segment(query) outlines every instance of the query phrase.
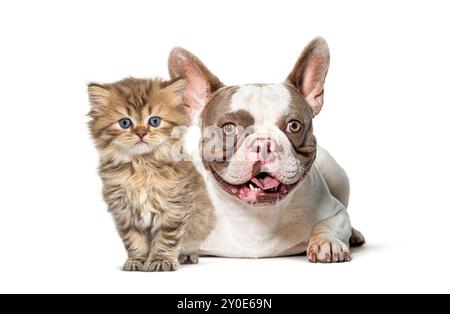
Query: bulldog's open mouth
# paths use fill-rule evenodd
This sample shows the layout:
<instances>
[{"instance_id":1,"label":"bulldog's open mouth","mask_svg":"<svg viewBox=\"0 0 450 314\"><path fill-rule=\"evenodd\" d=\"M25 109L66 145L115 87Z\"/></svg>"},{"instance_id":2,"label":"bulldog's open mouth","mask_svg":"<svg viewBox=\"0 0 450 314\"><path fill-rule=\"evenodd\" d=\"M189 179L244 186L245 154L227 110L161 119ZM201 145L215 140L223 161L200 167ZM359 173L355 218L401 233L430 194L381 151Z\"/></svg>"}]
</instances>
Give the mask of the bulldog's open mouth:
<instances>
[{"instance_id":1,"label":"bulldog's open mouth","mask_svg":"<svg viewBox=\"0 0 450 314\"><path fill-rule=\"evenodd\" d=\"M284 184L269 174L265 172L260 173L245 184L238 185L234 185L227 182L211 168L211 172L218 183L225 191L242 201L254 206L270 206L275 204L282 200L302 181L303 177L298 181L293 184Z\"/></svg>"}]
</instances>

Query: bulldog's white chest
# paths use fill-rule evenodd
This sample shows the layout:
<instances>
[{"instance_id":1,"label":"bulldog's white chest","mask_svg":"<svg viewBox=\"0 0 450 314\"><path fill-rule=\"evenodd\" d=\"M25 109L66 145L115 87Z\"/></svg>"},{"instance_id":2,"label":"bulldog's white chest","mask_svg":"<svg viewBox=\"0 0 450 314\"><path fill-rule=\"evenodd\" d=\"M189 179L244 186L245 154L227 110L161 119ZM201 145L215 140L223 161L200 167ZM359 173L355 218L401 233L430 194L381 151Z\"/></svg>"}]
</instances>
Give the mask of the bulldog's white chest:
<instances>
[{"instance_id":1,"label":"bulldog's white chest","mask_svg":"<svg viewBox=\"0 0 450 314\"><path fill-rule=\"evenodd\" d=\"M317 168L313 167L310 173L297 191L283 202L275 207L259 208L246 207L217 190L216 186L212 184L208 185L208 191L214 206L217 220L215 228L201 246L201 254L225 257L244 258L259 258L298 255L306 251L313 227L320 221L333 215L336 207L336 201L329 193Z\"/></svg>"},{"instance_id":2,"label":"bulldog's white chest","mask_svg":"<svg viewBox=\"0 0 450 314\"><path fill-rule=\"evenodd\" d=\"M274 257L299 254L305 252L307 245L307 236L297 237L284 237L275 235L269 228L265 233L263 225L257 226L232 225L230 221L218 221L218 224L211 234L203 243L200 251L201 255L206 255L236 258L255 258Z\"/></svg>"},{"instance_id":3,"label":"bulldog's white chest","mask_svg":"<svg viewBox=\"0 0 450 314\"><path fill-rule=\"evenodd\" d=\"M214 201L216 208L216 213L217 219L215 228L201 246L201 254L215 256L239 258L256 258L273 257L299 254L305 252L310 231L310 227L303 230L299 228L293 232L284 232L283 227L283 221L290 220L289 213L284 212L278 208L257 209L261 213L255 213L255 211L249 208L244 208L228 202L228 206L216 199Z\"/></svg>"}]
</instances>

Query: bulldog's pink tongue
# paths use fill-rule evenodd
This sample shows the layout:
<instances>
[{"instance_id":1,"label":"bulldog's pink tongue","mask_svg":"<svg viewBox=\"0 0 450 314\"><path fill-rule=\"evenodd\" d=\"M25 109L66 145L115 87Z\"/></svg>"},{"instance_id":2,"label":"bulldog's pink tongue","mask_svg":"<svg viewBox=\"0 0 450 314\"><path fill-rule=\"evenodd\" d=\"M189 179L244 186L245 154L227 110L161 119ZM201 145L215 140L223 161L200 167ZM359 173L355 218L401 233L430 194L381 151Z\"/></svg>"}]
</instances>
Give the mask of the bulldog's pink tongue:
<instances>
[{"instance_id":1,"label":"bulldog's pink tongue","mask_svg":"<svg viewBox=\"0 0 450 314\"><path fill-rule=\"evenodd\" d=\"M264 190L267 190L272 189L278 187L281 183L276 179L270 176L266 176L265 178L254 178L250 181L255 184L260 188Z\"/></svg>"}]
</instances>

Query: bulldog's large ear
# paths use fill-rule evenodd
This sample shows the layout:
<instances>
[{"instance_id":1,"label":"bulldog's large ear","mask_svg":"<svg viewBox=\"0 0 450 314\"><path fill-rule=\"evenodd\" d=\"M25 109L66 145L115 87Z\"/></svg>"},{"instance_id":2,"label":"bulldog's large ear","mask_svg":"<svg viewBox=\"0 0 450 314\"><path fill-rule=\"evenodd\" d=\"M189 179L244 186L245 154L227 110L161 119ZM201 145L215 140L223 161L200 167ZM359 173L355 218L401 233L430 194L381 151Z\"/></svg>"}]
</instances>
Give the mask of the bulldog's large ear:
<instances>
[{"instance_id":1,"label":"bulldog's large ear","mask_svg":"<svg viewBox=\"0 0 450 314\"><path fill-rule=\"evenodd\" d=\"M287 81L294 85L306 99L313 111L314 115L317 115L321 110L324 100L324 85L330 61L330 55L327 43L323 38L317 37L309 43L303 51L290 75L288 76Z\"/></svg>"},{"instance_id":2,"label":"bulldog's large ear","mask_svg":"<svg viewBox=\"0 0 450 314\"><path fill-rule=\"evenodd\" d=\"M213 93L223 86L219 79L209 71L205 65L194 55L185 49L178 47L172 50L169 57L169 71L171 78L182 78L186 80L186 85L183 92L183 97L188 115L192 121L196 120Z\"/></svg>"}]
</instances>

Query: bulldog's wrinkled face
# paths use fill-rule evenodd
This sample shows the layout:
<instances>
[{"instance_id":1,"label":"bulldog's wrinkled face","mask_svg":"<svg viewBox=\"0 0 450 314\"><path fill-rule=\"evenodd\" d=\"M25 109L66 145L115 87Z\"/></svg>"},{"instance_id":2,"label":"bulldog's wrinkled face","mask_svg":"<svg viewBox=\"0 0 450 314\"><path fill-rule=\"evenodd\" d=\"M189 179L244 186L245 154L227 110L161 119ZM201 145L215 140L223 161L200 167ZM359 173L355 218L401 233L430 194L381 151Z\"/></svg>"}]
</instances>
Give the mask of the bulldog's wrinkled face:
<instances>
[{"instance_id":1,"label":"bulldog's wrinkled face","mask_svg":"<svg viewBox=\"0 0 450 314\"><path fill-rule=\"evenodd\" d=\"M287 80L280 84L260 84L226 87L192 54L181 48L174 49L169 60L169 67L172 77L183 77L188 81L184 94L187 111L193 121L198 122L202 129L201 157L205 168L218 186L234 198L253 206L270 206L279 202L292 192L307 175L316 157L316 142L313 132L312 119L321 109L323 102L323 86L329 62L328 47L323 39L319 38L312 41L305 49Z\"/></svg>"},{"instance_id":2,"label":"bulldog's wrinkled face","mask_svg":"<svg viewBox=\"0 0 450 314\"><path fill-rule=\"evenodd\" d=\"M315 158L316 143L312 130L312 122L313 114L310 107L294 86L287 84L278 84L274 85L251 85L235 87L225 87L219 90L209 101L202 112L202 125L203 131L202 144L203 152L202 156L205 168L210 172L216 181L224 190L240 200L256 206L271 205L276 203L288 195L306 175Z\"/></svg>"}]
</instances>

